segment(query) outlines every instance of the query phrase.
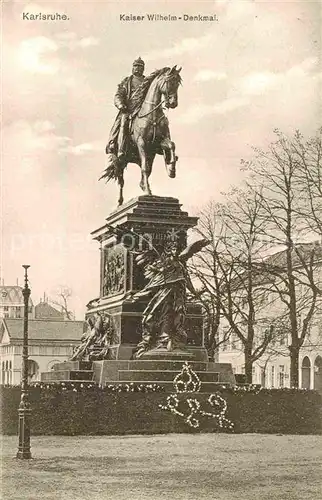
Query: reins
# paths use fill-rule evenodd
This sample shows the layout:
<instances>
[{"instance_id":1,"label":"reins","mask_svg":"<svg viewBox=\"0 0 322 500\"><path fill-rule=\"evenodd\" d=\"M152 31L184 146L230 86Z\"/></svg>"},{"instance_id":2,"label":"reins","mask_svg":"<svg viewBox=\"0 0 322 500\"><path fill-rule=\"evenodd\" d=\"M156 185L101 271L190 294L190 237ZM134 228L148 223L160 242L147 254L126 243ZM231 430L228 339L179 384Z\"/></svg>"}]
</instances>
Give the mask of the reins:
<instances>
[{"instance_id":1,"label":"reins","mask_svg":"<svg viewBox=\"0 0 322 500\"><path fill-rule=\"evenodd\" d=\"M138 113L137 117L139 118L143 118L151 114L152 113L161 106L162 106L162 105L165 101L164 99L163 101L159 101L161 102L154 108L145 114L143 115L139 115ZM142 102L146 103L144 102L149 103L149 101L144 101Z\"/></svg>"},{"instance_id":2,"label":"reins","mask_svg":"<svg viewBox=\"0 0 322 500\"><path fill-rule=\"evenodd\" d=\"M159 104L154 108L145 114L143 115L137 115L138 118L143 118L151 114L155 111L166 102L165 98L164 100L161 100ZM163 83L162 86L165 84L166 84L166 90L165 95L166 93L166 98L168 98L168 87L167 85L169 78L166 78ZM143 103L153 104L150 101L144 100Z\"/></svg>"}]
</instances>

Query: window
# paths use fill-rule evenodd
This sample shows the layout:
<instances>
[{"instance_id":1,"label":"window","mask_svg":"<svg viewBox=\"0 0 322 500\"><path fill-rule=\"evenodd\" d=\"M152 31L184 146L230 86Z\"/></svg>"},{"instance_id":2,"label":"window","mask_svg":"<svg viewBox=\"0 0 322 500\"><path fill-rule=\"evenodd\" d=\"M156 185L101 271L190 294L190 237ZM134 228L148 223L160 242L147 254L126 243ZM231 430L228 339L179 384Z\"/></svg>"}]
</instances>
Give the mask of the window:
<instances>
[{"instance_id":1,"label":"window","mask_svg":"<svg viewBox=\"0 0 322 500\"><path fill-rule=\"evenodd\" d=\"M16 355L21 355L22 353L22 346L14 346L13 349L13 353Z\"/></svg>"},{"instance_id":2,"label":"window","mask_svg":"<svg viewBox=\"0 0 322 500\"><path fill-rule=\"evenodd\" d=\"M238 337L234 334L232 334L231 339L231 349L233 350L237 350L239 346L239 342L237 341L239 341Z\"/></svg>"},{"instance_id":3,"label":"window","mask_svg":"<svg viewBox=\"0 0 322 500\"><path fill-rule=\"evenodd\" d=\"M4 311L9 311L9 307L8 306L4 306Z\"/></svg>"},{"instance_id":4,"label":"window","mask_svg":"<svg viewBox=\"0 0 322 500\"><path fill-rule=\"evenodd\" d=\"M322 319L319 318L318 329L318 334L321 338L322 334Z\"/></svg>"},{"instance_id":5,"label":"window","mask_svg":"<svg viewBox=\"0 0 322 500\"><path fill-rule=\"evenodd\" d=\"M42 355L46 355L47 353L47 347L45 346L40 346L39 349L39 354Z\"/></svg>"},{"instance_id":6,"label":"window","mask_svg":"<svg viewBox=\"0 0 322 500\"><path fill-rule=\"evenodd\" d=\"M21 314L21 308L20 306L16 306L15 315L16 318L20 318L22 317Z\"/></svg>"},{"instance_id":7,"label":"window","mask_svg":"<svg viewBox=\"0 0 322 500\"><path fill-rule=\"evenodd\" d=\"M272 388L275 387L275 367L273 364L271 367L271 386Z\"/></svg>"},{"instance_id":8,"label":"window","mask_svg":"<svg viewBox=\"0 0 322 500\"><path fill-rule=\"evenodd\" d=\"M285 366L284 365L280 365L279 368L279 387L284 387L285 370Z\"/></svg>"},{"instance_id":9,"label":"window","mask_svg":"<svg viewBox=\"0 0 322 500\"><path fill-rule=\"evenodd\" d=\"M40 354L40 350L39 346L35 345L31 346L30 347L30 354L34 355L38 355Z\"/></svg>"},{"instance_id":10,"label":"window","mask_svg":"<svg viewBox=\"0 0 322 500\"><path fill-rule=\"evenodd\" d=\"M263 387L267 386L266 385L266 372L265 367L261 367L260 373L261 381L262 382L260 382Z\"/></svg>"},{"instance_id":11,"label":"window","mask_svg":"<svg viewBox=\"0 0 322 500\"><path fill-rule=\"evenodd\" d=\"M60 353L60 347L58 346L54 346L53 349L53 354L55 355L59 355Z\"/></svg>"}]
</instances>

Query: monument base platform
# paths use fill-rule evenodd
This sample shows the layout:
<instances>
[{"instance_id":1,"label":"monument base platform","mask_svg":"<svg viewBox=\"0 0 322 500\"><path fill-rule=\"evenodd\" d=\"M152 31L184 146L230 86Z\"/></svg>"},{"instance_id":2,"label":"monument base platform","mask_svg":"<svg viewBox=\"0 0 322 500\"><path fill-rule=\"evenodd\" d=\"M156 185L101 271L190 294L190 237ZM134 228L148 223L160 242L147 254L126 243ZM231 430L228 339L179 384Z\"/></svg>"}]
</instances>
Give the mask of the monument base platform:
<instances>
[{"instance_id":1,"label":"monument base platform","mask_svg":"<svg viewBox=\"0 0 322 500\"><path fill-rule=\"evenodd\" d=\"M224 385L228 386L235 385L235 379L230 363L215 363L201 360L158 358L160 359L118 360L106 360L89 362L87 361L73 361L61 363L57 363L50 372L41 373L41 378L42 382L50 383L65 382L87 382L91 381L103 387L107 385L128 384L145 385L156 384L163 387L167 393L173 391L173 382L176 377L182 370L184 363L187 362L201 382L201 392L211 392L217 389L216 387Z\"/></svg>"}]
</instances>

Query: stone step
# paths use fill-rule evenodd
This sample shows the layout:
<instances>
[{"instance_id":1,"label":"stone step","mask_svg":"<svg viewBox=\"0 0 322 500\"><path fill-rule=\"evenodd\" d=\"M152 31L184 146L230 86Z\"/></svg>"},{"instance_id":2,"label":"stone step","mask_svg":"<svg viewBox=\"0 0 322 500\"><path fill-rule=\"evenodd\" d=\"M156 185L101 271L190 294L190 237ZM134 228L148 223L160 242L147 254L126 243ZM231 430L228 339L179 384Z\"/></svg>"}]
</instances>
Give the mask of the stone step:
<instances>
[{"instance_id":1,"label":"stone step","mask_svg":"<svg viewBox=\"0 0 322 500\"><path fill-rule=\"evenodd\" d=\"M183 365L183 361L163 360L134 360L129 362L129 370L150 370L155 371L153 370L174 371L181 371ZM193 371L206 371L208 363L207 362L203 362L189 361L189 365Z\"/></svg>"},{"instance_id":2,"label":"stone step","mask_svg":"<svg viewBox=\"0 0 322 500\"><path fill-rule=\"evenodd\" d=\"M53 371L76 370L91 370L92 366L92 362L90 361L64 361L66 362L56 363L53 367Z\"/></svg>"},{"instance_id":3,"label":"stone step","mask_svg":"<svg viewBox=\"0 0 322 500\"><path fill-rule=\"evenodd\" d=\"M171 361L176 361L181 362L181 366L186 360L189 363L194 361L194 354L190 351L170 351L170 352L165 349L154 349L143 354L141 360L144 361L157 361L162 360Z\"/></svg>"},{"instance_id":4,"label":"stone step","mask_svg":"<svg viewBox=\"0 0 322 500\"><path fill-rule=\"evenodd\" d=\"M158 382L152 380L148 381L142 380L134 382L130 380L126 380L124 381L110 381L106 382L106 385L123 385L125 384L144 385L144 386L157 384L158 386L162 386L167 393L175 393L175 389L173 383L169 381L156 381ZM212 382L202 382L201 387L199 392L204 393L211 393L216 391L223 386L228 387L232 385L228 383ZM190 393L193 394L193 392Z\"/></svg>"},{"instance_id":5,"label":"stone step","mask_svg":"<svg viewBox=\"0 0 322 500\"><path fill-rule=\"evenodd\" d=\"M118 373L119 380L123 382L125 380L135 382L139 380L142 381L149 381L158 382L169 381L173 381L180 371L174 371L170 370L166 371L160 370L119 370ZM196 373L201 382L219 382L219 373L217 372L206 371L196 372Z\"/></svg>"},{"instance_id":6,"label":"stone step","mask_svg":"<svg viewBox=\"0 0 322 500\"><path fill-rule=\"evenodd\" d=\"M56 383L63 384L63 383L67 385L72 384L83 384L89 385L87 384L96 385L98 384L94 381L90 380L76 380L64 379L62 380L41 380L41 383L48 384L52 384ZM32 385L36 383L31 384Z\"/></svg>"},{"instance_id":7,"label":"stone step","mask_svg":"<svg viewBox=\"0 0 322 500\"><path fill-rule=\"evenodd\" d=\"M85 381L93 381L93 370L53 370L49 372L45 372L41 373L41 381L63 381L61 380L68 381L82 380Z\"/></svg>"}]
</instances>

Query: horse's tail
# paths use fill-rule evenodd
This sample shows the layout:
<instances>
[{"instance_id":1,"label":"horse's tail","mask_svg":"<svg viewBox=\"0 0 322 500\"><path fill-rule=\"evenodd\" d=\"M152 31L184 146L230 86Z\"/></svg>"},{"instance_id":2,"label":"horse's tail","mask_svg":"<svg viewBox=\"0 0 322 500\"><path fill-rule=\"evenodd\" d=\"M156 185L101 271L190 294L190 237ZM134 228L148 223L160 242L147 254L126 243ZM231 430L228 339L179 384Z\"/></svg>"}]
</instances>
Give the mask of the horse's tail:
<instances>
[{"instance_id":1,"label":"horse's tail","mask_svg":"<svg viewBox=\"0 0 322 500\"><path fill-rule=\"evenodd\" d=\"M108 165L99 179L100 180L104 178L107 182L111 180L117 180L119 177L121 173L121 165L120 167L119 161L116 155L112 153L108 153L107 155Z\"/></svg>"}]
</instances>

